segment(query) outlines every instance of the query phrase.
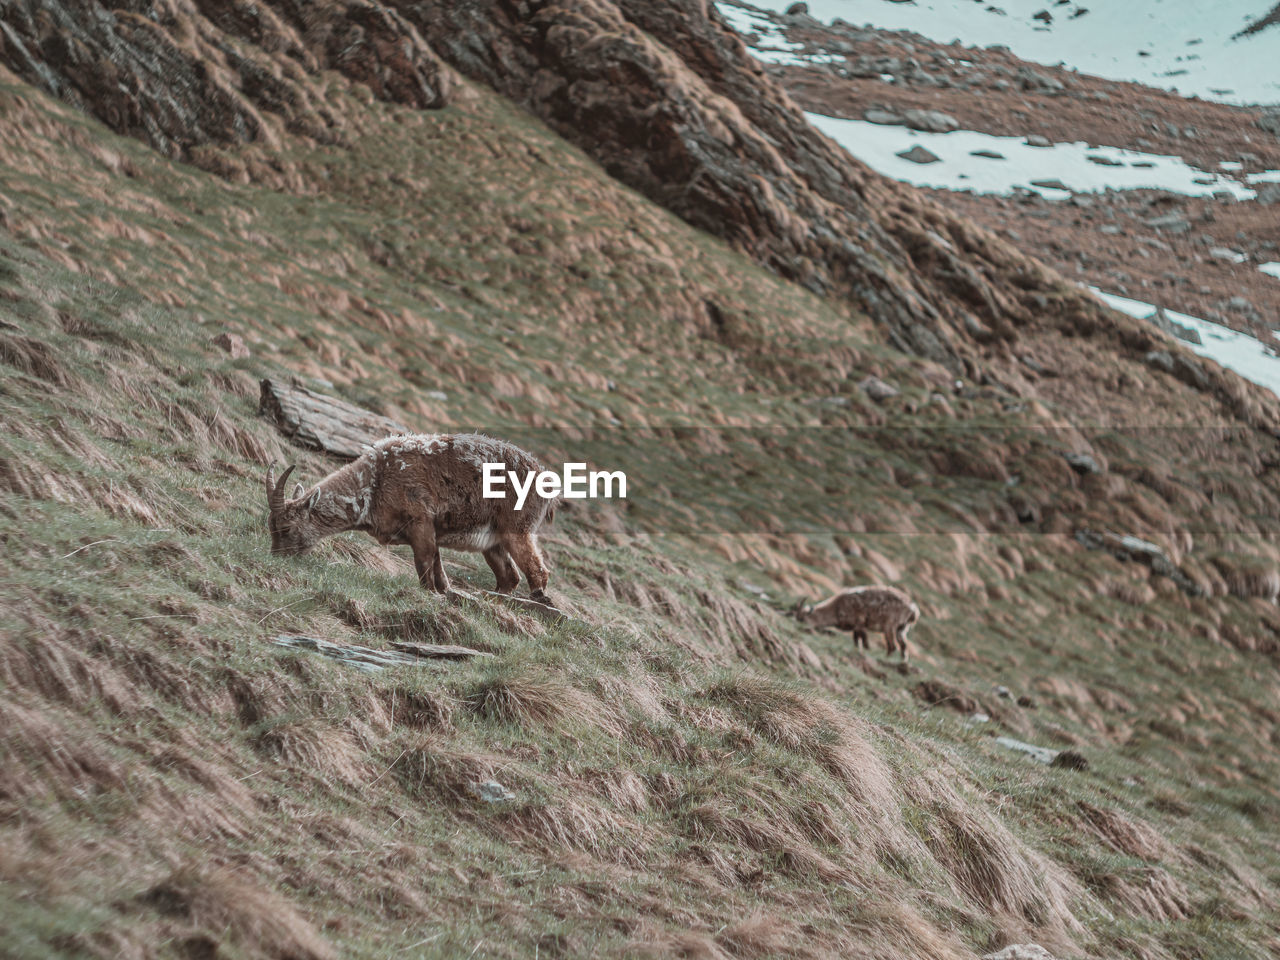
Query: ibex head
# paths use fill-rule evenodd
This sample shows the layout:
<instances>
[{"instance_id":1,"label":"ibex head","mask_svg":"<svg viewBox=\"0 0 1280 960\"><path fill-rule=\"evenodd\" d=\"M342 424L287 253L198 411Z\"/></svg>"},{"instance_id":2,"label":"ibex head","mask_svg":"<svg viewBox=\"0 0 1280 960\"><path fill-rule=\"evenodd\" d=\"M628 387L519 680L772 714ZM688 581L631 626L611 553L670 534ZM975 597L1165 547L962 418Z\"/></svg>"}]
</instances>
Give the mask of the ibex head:
<instances>
[{"instance_id":1,"label":"ibex head","mask_svg":"<svg viewBox=\"0 0 1280 960\"><path fill-rule=\"evenodd\" d=\"M796 619L802 622L805 620L812 608L812 606L806 603L805 599L801 598L796 603L790 614Z\"/></svg>"},{"instance_id":2,"label":"ibex head","mask_svg":"<svg viewBox=\"0 0 1280 960\"><path fill-rule=\"evenodd\" d=\"M318 537L311 524L310 517L316 496L301 500L304 491L301 483L296 484L291 499L286 500L284 496L285 485L295 466L289 466L277 481L274 476L274 460L268 469L265 481L269 510L269 526L272 542L272 552L277 554L292 555L304 553L313 547Z\"/></svg>"}]
</instances>

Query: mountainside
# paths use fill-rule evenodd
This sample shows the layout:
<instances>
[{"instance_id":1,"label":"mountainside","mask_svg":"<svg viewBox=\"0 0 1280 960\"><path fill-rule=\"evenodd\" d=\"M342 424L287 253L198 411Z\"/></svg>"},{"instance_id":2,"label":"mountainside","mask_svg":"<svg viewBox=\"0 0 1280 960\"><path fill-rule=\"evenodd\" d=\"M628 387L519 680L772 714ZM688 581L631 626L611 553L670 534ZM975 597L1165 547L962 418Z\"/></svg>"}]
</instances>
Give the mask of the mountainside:
<instances>
[{"instance_id":1,"label":"mountainside","mask_svg":"<svg viewBox=\"0 0 1280 960\"><path fill-rule=\"evenodd\" d=\"M130 3L0 3L0 583L0 943L16 957L604 956L966 958L1034 942L1058 957L1273 957L1280 949L1280 685L1278 399L1148 323L1110 310L984 216L876 174L808 123L796 75L760 65L717 9L701 3ZM494 577L474 554L444 554L460 597L420 589L408 554L350 533L301 558L271 556L263 481L269 461L293 462L308 486L340 462L289 443L257 409L261 378L295 381L430 433L479 429L562 459L628 472L628 501L568 505L544 538L560 620L486 596ZM906 588L923 610L904 666L786 616L796 600L871 581ZM271 642L284 634L372 648L439 642L494 655L369 671Z\"/></svg>"},{"instance_id":2,"label":"mountainside","mask_svg":"<svg viewBox=\"0 0 1280 960\"><path fill-rule=\"evenodd\" d=\"M970 0L920 0L908 3L897 0L812 0L804 5L813 16L829 22L836 18L882 29L915 31L941 43L956 41L1006 47L1019 57L1040 64L1056 64L1112 80L1131 81L1193 97L1242 104L1280 102L1280 83L1269 66L1274 61L1276 9L1263 0L1223 0L1210 4L1177 4L1164 0L1131 0L1122 4L1091 4L1062 0L1053 3L1025 0L975 3ZM782 13L795 5L787 0L762 0L756 6Z\"/></svg>"}]
</instances>

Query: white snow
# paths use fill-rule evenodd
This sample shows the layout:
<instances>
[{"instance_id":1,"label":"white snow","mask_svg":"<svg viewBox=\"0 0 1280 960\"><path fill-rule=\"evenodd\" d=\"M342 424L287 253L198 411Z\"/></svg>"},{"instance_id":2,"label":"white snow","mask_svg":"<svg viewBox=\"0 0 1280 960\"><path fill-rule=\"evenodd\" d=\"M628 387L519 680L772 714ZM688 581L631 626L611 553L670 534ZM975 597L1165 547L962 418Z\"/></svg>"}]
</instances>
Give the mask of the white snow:
<instances>
[{"instance_id":1,"label":"white snow","mask_svg":"<svg viewBox=\"0 0 1280 960\"><path fill-rule=\"evenodd\" d=\"M1280 262L1268 262L1259 265L1258 270L1267 275L1275 278L1280 279Z\"/></svg>"},{"instance_id":2,"label":"white snow","mask_svg":"<svg viewBox=\"0 0 1280 960\"><path fill-rule=\"evenodd\" d=\"M768 18L740 8L727 5L719 8L734 30L743 35L757 34L760 39L750 49L755 58L765 63L795 66L807 66L823 63L843 63L845 58L839 55L822 53L805 55L803 45L787 40L781 31Z\"/></svg>"},{"instance_id":3,"label":"white snow","mask_svg":"<svg viewBox=\"0 0 1280 960\"><path fill-rule=\"evenodd\" d=\"M1131 80L1208 99L1242 103L1271 103L1280 101L1280 27L1273 26L1235 41L1230 37L1270 10L1275 0L1089 0L1060 4L1037 0L916 0L907 3L888 0L808 0L809 14L826 22L838 17L850 23L894 30L911 30L942 44L954 40L973 46L1005 45L1021 59L1044 64L1062 63L1083 72L1115 80ZM790 0L754 0L755 6L782 13ZM1046 8L1054 18L1048 28L1032 15ZM735 9L723 3L718 8L727 15ZM1088 14L1072 16L1086 6Z\"/></svg>"},{"instance_id":4,"label":"white snow","mask_svg":"<svg viewBox=\"0 0 1280 960\"><path fill-rule=\"evenodd\" d=\"M1165 310L1168 317L1178 323L1196 330L1201 336L1202 344L1182 343L1197 354L1214 360L1249 380L1280 395L1280 360L1270 346L1246 334L1236 332L1217 324L1172 310ZM1096 296L1111 307L1138 318L1150 318L1157 308L1152 304L1104 292L1096 288L1089 287Z\"/></svg>"},{"instance_id":5,"label":"white snow","mask_svg":"<svg viewBox=\"0 0 1280 960\"><path fill-rule=\"evenodd\" d=\"M1177 157L1156 155L1107 146L1091 147L1084 142L1059 143L1047 148L1030 147L1021 138L994 136L964 129L943 134L916 131L903 127L827 117L811 113L806 115L810 123L879 173L919 186L993 194L1010 194L1016 186L1037 192L1049 199L1064 199L1075 193L1144 188L1162 189L1190 196L1204 196L1223 189L1239 200L1255 197L1254 191L1230 178L1198 170ZM939 163L917 164L895 155L916 145L922 146L941 158ZM1032 181L1060 181L1068 190L1032 186ZM973 156L976 149L1002 153L1004 160ZM1091 155L1120 162L1119 166L1100 165L1087 160Z\"/></svg>"}]
</instances>

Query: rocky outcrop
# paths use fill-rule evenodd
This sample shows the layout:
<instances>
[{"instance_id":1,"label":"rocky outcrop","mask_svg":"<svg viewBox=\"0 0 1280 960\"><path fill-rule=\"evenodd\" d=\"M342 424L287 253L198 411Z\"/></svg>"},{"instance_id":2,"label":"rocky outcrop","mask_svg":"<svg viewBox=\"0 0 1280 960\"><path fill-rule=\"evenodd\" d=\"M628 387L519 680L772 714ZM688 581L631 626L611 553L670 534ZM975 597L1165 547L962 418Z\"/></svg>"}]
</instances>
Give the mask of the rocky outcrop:
<instances>
[{"instance_id":1,"label":"rocky outcrop","mask_svg":"<svg viewBox=\"0 0 1280 960\"><path fill-rule=\"evenodd\" d=\"M754 59L710 5L696 0L657 4L641 0L527 3L457 4L435 1L396 4L451 65L520 102L598 160L609 172L693 224L720 236L764 266L821 294L848 300L881 322L895 345L972 375L979 363L971 332L1008 339L1028 314L1020 292L987 281L988 273L1019 273L1026 288L1049 288L1054 283L1028 262L1004 263L993 269L984 260L1003 258L934 207L921 208L910 191L885 182L811 127L800 110Z\"/></svg>"},{"instance_id":2,"label":"rocky outcrop","mask_svg":"<svg viewBox=\"0 0 1280 960\"><path fill-rule=\"evenodd\" d=\"M523 105L597 160L610 174L787 279L873 317L898 348L937 361L958 375L1027 396L1035 392L1015 345L1025 327L1107 339L1112 349L1140 358L1156 345L1135 321L1116 315L1025 254L909 187L881 178L808 124L802 112L706 0L494 0L485 4L430 0L216 3L212 0L132 0L122 9L76 0L47 9L36 0L0 0L0 61L123 131L221 174L278 182L279 156L269 149L284 132L340 142L344 120L318 72L333 69L384 98L417 107L441 107L455 87L451 66ZM1253 423L1274 427L1273 404L1214 370L1195 384ZM200 152L201 143L262 143L249 170L232 149Z\"/></svg>"},{"instance_id":3,"label":"rocky outcrop","mask_svg":"<svg viewBox=\"0 0 1280 960\"><path fill-rule=\"evenodd\" d=\"M50 4L34 0L0 0L0 60L25 79L94 115L118 132L143 139L167 156L188 160L201 144L265 141L270 145L277 127L320 140L337 139L335 118L310 80L329 68L367 86L381 98L421 108L439 108L448 102L454 85L450 70L435 56L412 25L385 6L365 0L346 0L219 3L212 0L131 0L110 6L88 0Z\"/></svg>"}]
</instances>

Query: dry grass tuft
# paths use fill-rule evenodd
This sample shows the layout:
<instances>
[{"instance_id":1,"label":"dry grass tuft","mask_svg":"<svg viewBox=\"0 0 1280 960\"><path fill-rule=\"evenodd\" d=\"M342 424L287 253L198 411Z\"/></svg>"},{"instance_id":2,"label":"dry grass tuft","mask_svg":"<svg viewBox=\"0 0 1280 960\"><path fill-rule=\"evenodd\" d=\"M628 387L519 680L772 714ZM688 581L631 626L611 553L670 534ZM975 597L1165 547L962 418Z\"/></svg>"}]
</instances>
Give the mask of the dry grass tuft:
<instances>
[{"instance_id":1,"label":"dry grass tuft","mask_svg":"<svg viewBox=\"0 0 1280 960\"><path fill-rule=\"evenodd\" d=\"M86 655L86 650L93 646L94 640L79 631L60 629L51 624L32 625L30 635L13 639L0 648L0 679L16 688L32 690L53 701L82 708L98 700L114 713L122 715L132 714L142 709L143 696L136 686L123 676L109 663L100 658Z\"/></svg>"},{"instance_id":2,"label":"dry grass tuft","mask_svg":"<svg viewBox=\"0 0 1280 960\"><path fill-rule=\"evenodd\" d=\"M281 763L322 778L334 779L352 785L368 780L370 773L368 761L349 733L319 719L308 718L269 723L254 739L254 745L262 755L275 758Z\"/></svg>"},{"instance_id":3,"label":"dry grass tuft","mask_svg":"<svg viewBox=\"0 0 1280 960\"><path fill-rule=\"evenodd\" d=\"M380 690L379 695L391 725L436 731L452 730L454 712L458 702L441 690L422 690L399 686Z\"/></svg>"},{"instance_id":4,"label":"dry grass tuft","mask_svg":"<svg viewBox=\"0 0 1280 960\"><path fill-rule=\"evenodd\" d=\"M780 869L788 875L800 878L816 878L826 882L852 882L851 873L822 853L802 835L797 826L783 810L773 809L766 803L758 804L765 816L747 815L731 812L720 801L698 803L685 811L685 818L694 836L726 842L764 854L771 862L771 869ZM753 812L758 805L751 804Z\"/></svg>"},{"instance_id":5,"label":"dry grass tuft","mask_svg":"<svg viewBox=\"0 0 1280 960\"><path fill-rule=\"evenodd\" d=\"M79 383L78 378L73 378L57 355L53 347L43 341L14 334L0 334L0 361L30 376L57 387L66 388Z\"/></svg>"},{"instance_id":6,"label":"dry grass tuft","mask_svg":"<svg viewBox=\"0 0 1280 960\"><path fill-rule=\"evenodd\" d=\"M1088 828L1114 849L1127 855L1152 862L1173 859L1178 855L1171 844L1151 826L1143 822L1129 819L1113 809L1103 809L1081 800L1077 806Z\"/></svg>"},{"instance_id":7,"label":"dry grass tuft","mask_svg":"<svg viewBox=\"0 0 1280 960\"><path fill-rule=\"evenodd\" d=\"M1117 902L1133 915L1161 922L1181 920L1191 916L1191 903L1189 893L1181 883L1161 867L1148 867L1122 874L1108 874L1100 878L1100 884L1108 898Z\"/></svg>"},{"instance_id":8,"label":"dry grass tuft","mask_svg":"<svg viewBox=\"0 0 1280 960\"><path fill-rule=\"evenodd\" d=\"M627 945L624 955L661 960L665 958L680 958L684 960L734 960L733 955L727 952L708 934L694 931L653 930L643 932Z\"/></svg>"},{"instance_id":9,"label":"dry grass tuft","mask_svg":"<svg viewBox=\"0 0 1280 960\"><path fill-rule=\"evenodd\" d=\"M865 905L838 955L863 960L877 960L881 958L916 957L931 960L970 960L972 953L921 915L919 911L906 900L872 900Z\"/></svg>"},{"instance_id":10,"label":"dry grass tuft","mask_svg":"<svg viewBox=\"0 0 1280 960\"><path fill-rule=\"evenodd\" d=\"M185 928L180 935L189 941L197 938L207 941L211 951L208 956L220 955L220 945L227 940L245 957L266 960L333 960L337 955L310 923L288 902L275 893L256 884L244 876L225 868L202 869L187 868L178 870L137 897L137 901L182 924Z\"/></svg>"},{"instance_id":11,"label":"dry grass tuft","mask_svg":"<svg viewBox=\"0 0 1280 960\"><path fill-rule=\"evenodd\" d=\"M477 684L466 700L479 716L499 722L514 724L528 729L553 728L570 735L572 725L586 725L605 730L617 737L622 736L622 725L617 715L596 697L561 678L539 670L505 670Z\"/></svg>"},{"instance_id":12,"label":"dry grass tuft","mask_svg":"<svg viewBox=\"0 0 1280 960\"><path fill-rule=\"evenodd\" d=\"M463 752L450 746L443 738L431 737L404 751L392 761L391 768L399 781L412 794L434 796L456 804L473 804L475 799L472 789L473 784L495 779L495 771L505 762L501 757Z\"/></svg>"},{"instance_id":13,"label":"dry grass tuft","mask_svg":"<svg viewBox=\"0 0 1280 960\"><path fill-rule=\"evenodd\" d=\"M756 731L778 744L814 759L847 788L858 803L873 811L897 810L897 798L893 776L864 735L865 725L852 716L841 711L827 701L775 680L746 674L737 674L714 683L705 693L710 699L728 704Z\"/></svg>"},{"instance_id":14,"label":"dry grass tuft","mask_svg":"<svg viewBox=\"0 0 1280 960\"><path fill-rule=\"evenodd\" d=\"M913 782L910 789L917 803L930 814L925 823L925 840L935 857L955 879L961 890L977 903L1035 927L1062 935L1078 926L1068 906L1079 888L1058 868L1018 841L1003 825L972 804L966 803L940 775L933 774Z\"/></svg>"},{"instance_id":15,"label":"dry grass tuft","mask_svg":"<svg viewBox=\"0 0 1280 960\"><path fill-rule=\"evenodd\" d=\"M794 926L759 908L748 917L725 928L716 935L717 942L724 946L735 958L752 958L786 955L792 953L797 942L796 931Z\"/></svg>"},{"instance_id":16,"label":"dry grass tuft","mask_svg":"<svg viewBox=\"0 0 1280 960\"><path fill-rule=\"evenodd\" d=\"M641 866L645 859L645 846L639 840L641 832L638 825L597 804L585 802L571 797L559 797L551 802L525 804L503 815L501 821L504 831L518 841L533 841L552 850L571 850L589 853L600 859L616 863Z\"/></svg>"},{"instance_id":17,"label":"dry grass tuft","mask_svg":"<svg viewBox=\"0 0 1280 960\"><path fill-rule=\"evenodd\" d=\"M1242 599L1261 598L1274 603L1280 595L1280 568L1263 558L1234 554L1216 554L1210 558L1210 562L1222 578L1230 595Z\"/></svg>"},{"instance_id":18,"label":"dry grass tuft","mask_svg":"<svg viewBox=\"0 0 1280 960\"><path fill-rule=\"evenodd\" d=\"M0 700L0 729L5 732L0 738L0 800L26 800L40 795L42 783L60 799L74 802L102 792L122 788L126 779L117 764L108 758L106 746L99 741L68 729L56 721L51 710L46 707L34 709L9 700Z\"/></svg>"}]
</instances>

